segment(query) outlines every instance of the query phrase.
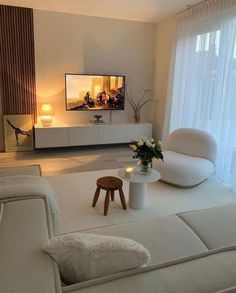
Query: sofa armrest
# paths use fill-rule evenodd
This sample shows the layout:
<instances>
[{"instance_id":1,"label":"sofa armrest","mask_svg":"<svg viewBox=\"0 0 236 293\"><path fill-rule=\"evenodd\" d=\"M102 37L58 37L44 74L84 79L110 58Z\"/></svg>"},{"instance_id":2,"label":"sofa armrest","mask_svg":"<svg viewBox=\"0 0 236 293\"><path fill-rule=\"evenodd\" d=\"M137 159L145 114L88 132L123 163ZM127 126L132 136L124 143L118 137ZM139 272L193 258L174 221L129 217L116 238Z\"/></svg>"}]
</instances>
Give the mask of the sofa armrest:
<instances>
[{"instance_id":1,"label":"sofa armrest","mask_svg":"<svg viewBox=\"0 0 236 293\"><path fill-rule=\"evenodd\" d=\"M41 244L52 236L50 225L50 219L48 209L48 205L46 199L39 197L27 197L23 198L1 200L2 219L0 225L0 277L1 291L5 293L21 292L28 293L61 293L61 288L58 269L53 260L41 250Z\"/></svg>"},{"instance_id":2,"label":"sofa armrest","mask_svg":"<svg viewBox=\"0 0 236 293\"><path fill-rule=\"evenodd\" d=\"M7 176L11 176L26 175L41 176L42 174L41 168L39 164L38 166L37 164L35 165L22 166L16 167L8 167L0 168L0 177Z\"/></svg>"}]
</instances>

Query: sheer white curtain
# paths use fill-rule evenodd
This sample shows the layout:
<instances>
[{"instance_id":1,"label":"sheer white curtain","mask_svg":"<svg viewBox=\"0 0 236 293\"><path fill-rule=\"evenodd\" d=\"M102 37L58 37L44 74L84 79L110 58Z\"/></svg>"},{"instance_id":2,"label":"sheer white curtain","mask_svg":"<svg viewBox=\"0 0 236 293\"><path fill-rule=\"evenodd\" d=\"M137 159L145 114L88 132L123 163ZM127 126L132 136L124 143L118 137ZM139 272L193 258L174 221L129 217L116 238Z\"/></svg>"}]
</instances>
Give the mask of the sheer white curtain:
<instances>
[{"instance_id":1,"label":"sheer white curtain","mask_svg":"<svg viewBox=\"0 0 236 293\"><path fill-rule=\"evenodd\" d=\"M177 16L177 40L173 73L171 80L172 87L168 103L169 107L169 116L166 117L166 127L169 133L178 127L189 127L203 129L213 134L216 138L218 142L218 155L216 169L216 177L227 184L231 184L236 190L236 75L236 1L228 0L208 0L190 9Z\"/></svg>"}]
</instances>

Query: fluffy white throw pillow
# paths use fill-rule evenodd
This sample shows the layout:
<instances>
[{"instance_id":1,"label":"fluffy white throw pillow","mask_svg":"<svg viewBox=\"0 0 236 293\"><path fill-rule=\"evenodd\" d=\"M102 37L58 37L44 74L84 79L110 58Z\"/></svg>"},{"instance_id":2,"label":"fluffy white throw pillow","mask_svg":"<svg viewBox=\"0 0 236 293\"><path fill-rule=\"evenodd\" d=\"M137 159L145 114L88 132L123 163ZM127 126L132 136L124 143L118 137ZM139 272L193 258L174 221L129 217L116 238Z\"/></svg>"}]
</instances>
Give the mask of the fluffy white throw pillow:
<instances>
[{"instance_id":1,"label":"fluffy white throw pillow","mask_svg":"<svg viewBox=\"0 0 236 293\"><path fill-rule=\"evenodd\" d=\"M151 257L149 251L142 245L134 240L118 237L78 233L71 233L69 234L57 236L47 241L43 246L43 250L50 254L53 259L58 263L61 276L63 281L67 284L71 284L96 278L111 274L144 266L150 262Z\"/></svg>"}]
</instances>

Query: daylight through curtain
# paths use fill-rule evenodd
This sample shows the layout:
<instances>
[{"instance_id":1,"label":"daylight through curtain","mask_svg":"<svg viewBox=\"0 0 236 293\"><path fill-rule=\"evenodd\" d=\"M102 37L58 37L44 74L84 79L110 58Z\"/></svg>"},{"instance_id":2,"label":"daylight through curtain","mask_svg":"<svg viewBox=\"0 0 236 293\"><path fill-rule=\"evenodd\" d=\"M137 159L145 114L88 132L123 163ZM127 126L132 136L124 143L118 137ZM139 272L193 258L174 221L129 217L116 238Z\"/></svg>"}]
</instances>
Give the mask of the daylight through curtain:
<instances>
[{"instance_id":1,"label":"daylight through curtain","mask_svg":"<svg viewBox=\"0 0 236 293\"><path fill-rule=\"evenodd\" d=\"M216 138L218 142L218 154L216 168L216 177L236 189L236 77L236 1L228 0L212 0L206 1L178 15L177 16L177 39L174 68L172 80L172 88L169 102L170 108L169 117L167 114L166 124L169 132L180 127L189 127L203 129L213 134Z\"/></svg>"}]
</instances>

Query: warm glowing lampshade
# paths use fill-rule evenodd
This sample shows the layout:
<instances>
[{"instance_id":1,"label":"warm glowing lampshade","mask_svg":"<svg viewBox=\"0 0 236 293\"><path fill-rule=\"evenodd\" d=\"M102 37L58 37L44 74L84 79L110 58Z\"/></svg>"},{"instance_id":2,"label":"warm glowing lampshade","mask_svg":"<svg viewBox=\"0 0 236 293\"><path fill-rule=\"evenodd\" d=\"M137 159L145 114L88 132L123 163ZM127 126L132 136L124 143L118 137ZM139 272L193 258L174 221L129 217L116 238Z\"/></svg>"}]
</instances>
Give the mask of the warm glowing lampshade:
<instances>
[{"instance_id":1,"label":"warm glowing lampshade","mask_svg":"<svg viewBox=\"0 0 236 293\"><path fill-rule=\"evenodd\" d=\"M41 111L42 115L51 115L52 113L52 106L49 104L43 104L41 107Z\"/></svg>"},{"instance_id":2,"label":"warm glowing lampshade","mask_svg":"<svg viewBox=\"0 0 236 293\"><path fill-rule=\"evenodd\" d=\"M52 114L53 114L52 111L52 106L49 104L43 104L41 107L40 114L42 115L40 121L41 119L41 124L44 126L51 126L53 121Z\"/></svg>"}]
</instances>

